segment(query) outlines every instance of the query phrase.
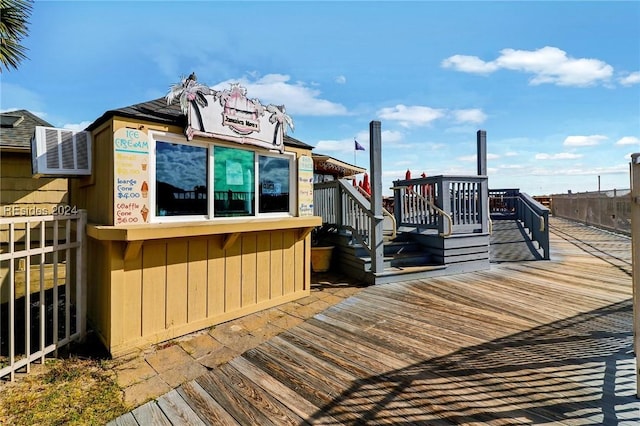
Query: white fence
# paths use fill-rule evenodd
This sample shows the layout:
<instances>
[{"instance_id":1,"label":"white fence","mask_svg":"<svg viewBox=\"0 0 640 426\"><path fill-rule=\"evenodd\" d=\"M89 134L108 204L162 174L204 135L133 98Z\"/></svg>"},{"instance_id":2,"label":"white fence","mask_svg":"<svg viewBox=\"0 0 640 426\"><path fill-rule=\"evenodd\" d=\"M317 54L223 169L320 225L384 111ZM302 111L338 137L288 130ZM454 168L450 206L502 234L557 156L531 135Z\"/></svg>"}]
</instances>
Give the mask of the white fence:
<instances>
[{"instance_id":1,"label":"white fence","mask_svg":"<svg viewBox=\"0 0 640 426\"><path fill-rule=\"evenodd\" d=\"M9 376L13 382L16 372L29 372L31 363L38 362L43 363L46 356L72 341L83 337L86 330L86 252L85 239L86 211L82 210L75 214L58 216L0 217L0 379Z\"/></svg>"}]
</instances>

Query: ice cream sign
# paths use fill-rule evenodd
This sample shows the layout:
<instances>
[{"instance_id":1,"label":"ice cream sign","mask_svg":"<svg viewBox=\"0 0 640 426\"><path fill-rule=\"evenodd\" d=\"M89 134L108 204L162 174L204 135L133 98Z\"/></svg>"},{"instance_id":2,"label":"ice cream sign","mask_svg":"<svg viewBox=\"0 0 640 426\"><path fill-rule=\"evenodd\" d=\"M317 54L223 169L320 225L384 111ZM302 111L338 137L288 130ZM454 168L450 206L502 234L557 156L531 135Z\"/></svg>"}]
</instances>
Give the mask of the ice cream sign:
<instances>
[{"instance_id":1,"label":"ice cream sign","mask_svg":"<svg viewBox=\"0 0 640 426\"><path fill-rule=\"evenodd\" d=\"M248 97L246 88L237 83L230 84L230 88L223 90L216 90L197 82L195 74L191 75L172 87L166 97L168 104L178 99L183 113L187 116L187 126L185 130L185 134L189 140L195 136L212 137L235 142L255 145L269 149L284 150L284 135L287 127L293 129L293 121L286 113L284 105L264 105L257 99Z\"/></svg>"},{"instance_id":2,"label":"ice cream sign","mask_svg":"<svg viewBox=\"0 0 640 426\"><path fill-rule=\"evenodd\" d=\"M146 133L135 129L123 128L114 132L114 225L148 223L149 209L148 193L149 189L149 173L148 169L149 151L149 143Z\"/></svg>"}]
</instances>

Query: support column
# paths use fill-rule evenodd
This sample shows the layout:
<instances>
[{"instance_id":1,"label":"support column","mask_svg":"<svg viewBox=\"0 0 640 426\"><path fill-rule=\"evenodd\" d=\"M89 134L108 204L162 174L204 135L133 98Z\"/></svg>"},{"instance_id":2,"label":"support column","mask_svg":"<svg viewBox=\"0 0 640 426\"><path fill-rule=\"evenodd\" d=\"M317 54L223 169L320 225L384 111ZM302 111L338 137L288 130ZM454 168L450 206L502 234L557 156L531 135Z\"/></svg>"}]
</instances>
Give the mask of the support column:
<instances>
[{"instance_id":1,"label":"support column","mask_svg":"<svg viewBox=\"0 0 640 426\"><path fill-rule=\"evenodd\" d=\"M632 247L632 262L633 302L633 318L634 340L634 348L636 364L636 396L640 399L640 153L636 153L631 156L630 172L631 182L631 203Z\"/></svg>"},{"instance_id":2,"label":"support column","mask_svg":"<svg viewBox=\"0 0 640 426\"><path fill-rule=\"evenodd\" d=\"M489 233L489 223L490 215L488 179L485 180L480 183L480 210L482 229L483 233ZM487 155L486 132L485 130L477 130L477 174L480 176L487 176Z\"/></svg>"},{"instance_id":3,"label":"support column","mask_svg":"<svg viewBox=\"0 0 640 426\"><path fill-rule=\"evenodd\" d=\"M487 176L487 160L486 137L486 131L482 130L477 130L477 174L480 176Z\"/></svg>"},{"instance_id":4,"label":"support column","mask_svg":"<svg viewBox=\"0 0 640 426\"><path fill-rule=\"evenodd\" d=\"M381 122L377 121L370 121L370 161L371 183L371 207L374 218L371 228L371 236L372 256L371 271L375 273L383 272L384 268L383 226L382 199L382 176L381 153Z\"/></svg>"}]
</instances>

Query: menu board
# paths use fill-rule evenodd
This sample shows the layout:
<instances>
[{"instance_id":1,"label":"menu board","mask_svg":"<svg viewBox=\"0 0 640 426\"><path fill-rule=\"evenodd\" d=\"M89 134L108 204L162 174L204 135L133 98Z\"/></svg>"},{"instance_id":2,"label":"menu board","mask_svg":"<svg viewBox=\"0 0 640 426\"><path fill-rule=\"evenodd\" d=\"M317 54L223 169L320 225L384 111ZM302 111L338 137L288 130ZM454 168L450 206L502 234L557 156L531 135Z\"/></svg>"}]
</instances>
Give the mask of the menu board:
<instances>
[{"instance_id":1,"label":"menu board","mask_svg":"<svg viewBox=\"0 0 640 426\"><path fill-rule=\"evenodd\" d=\"M313 203L313 161L311 157L307 156L301 156L298 160L298 216L311 216L314 214Z\"/></svg>"},{"instance_id":2,"label":"menu board","mask_svg":"<svg viewBox=\"0 0 640 426\"><path fill-rule=\"evenodd\" d=\"M149 173L148 169L149 153L149 144L147 134L139 130L127 128L121 128L114 133L114 225L137 224L148 223L149 213Z\"/></svg>"}]
</instances>

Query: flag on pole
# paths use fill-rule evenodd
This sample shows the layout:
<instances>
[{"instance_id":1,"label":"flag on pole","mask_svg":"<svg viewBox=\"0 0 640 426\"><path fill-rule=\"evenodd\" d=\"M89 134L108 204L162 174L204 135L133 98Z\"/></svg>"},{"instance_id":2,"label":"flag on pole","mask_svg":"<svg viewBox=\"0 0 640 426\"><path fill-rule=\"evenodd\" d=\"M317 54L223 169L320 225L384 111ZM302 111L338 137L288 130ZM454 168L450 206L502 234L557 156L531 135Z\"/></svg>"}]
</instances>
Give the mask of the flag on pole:
<instances>
[{"instance_id":1,"label":"flag on pole","mask_svg":"<svg viewBox=\"0 0 640 426\"><path fill-rule=\"evenodd\" d=\"M364 151L365 149L364 147L357 142L358 141L354 139L355 149L356 151L360 150Z\"/></svg>"}]
</instances>

